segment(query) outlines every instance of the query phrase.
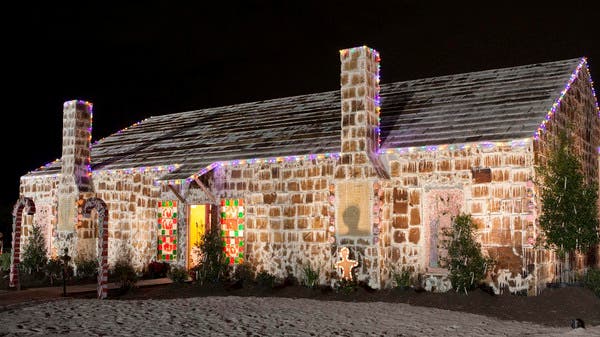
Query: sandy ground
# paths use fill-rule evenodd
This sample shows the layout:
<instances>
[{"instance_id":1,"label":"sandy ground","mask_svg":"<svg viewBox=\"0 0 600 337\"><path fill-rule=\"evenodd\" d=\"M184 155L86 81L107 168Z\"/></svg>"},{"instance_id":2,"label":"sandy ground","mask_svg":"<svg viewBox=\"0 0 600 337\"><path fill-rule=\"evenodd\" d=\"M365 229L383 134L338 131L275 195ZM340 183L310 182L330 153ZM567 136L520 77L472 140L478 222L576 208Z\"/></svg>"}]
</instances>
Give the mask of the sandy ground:
<instances>
[{"instance_id":1,"label":"sandy ground","mask_svg":"<svg viewBox=\"0 0 600 337\"><path fill-rule=\"evenodd\" d=\"M165 300L134 300L130 301L106 300L67 299L11 309L0 313L0 336L62 335L73 336L323 336L600 336L600 326L585 329L555 328L523 322L503 321L479 315L429 308L412 306L403 303L319 301L307 299L240 297L205 297Z\"/></svg>"}]
</instances>

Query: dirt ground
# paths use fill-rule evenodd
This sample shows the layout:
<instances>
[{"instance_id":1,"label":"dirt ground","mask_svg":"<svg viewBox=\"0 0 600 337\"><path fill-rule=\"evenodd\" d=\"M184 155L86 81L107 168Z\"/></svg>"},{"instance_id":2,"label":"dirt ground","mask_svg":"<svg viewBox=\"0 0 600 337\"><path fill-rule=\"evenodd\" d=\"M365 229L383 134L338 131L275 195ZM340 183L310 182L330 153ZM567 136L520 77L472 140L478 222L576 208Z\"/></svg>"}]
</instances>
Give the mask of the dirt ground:
<instances>
[{"instance_id":1,"label":"dirt ground","mask_svg":"<svg viewBox=\"0 0 600 337\"><path fill-rule=\"evenodd\" d=\"M121 295L117 289L109 291L109 298L124 300L149 299L167 299L214 296L242 296L304 298L327 301L370 302L381 302L404 303L416 306L429 307L478 314L500 319L530 322L556 327L570 326L571 320L578 318L583 320L586 326L600 326L600 298L586 288L574 286L546 289L539 296L493 295L478 288L467 295L451 291L447 293L433 293L418 291L411 289L404 290L394 289L378 291L359 287L349 293L339 292L327 287L314 289L296 285L285 285L272 288L249 285L232 287L216 286L199 286L195 284L187 283L183 284L171 284L137 288ZM94 294L78 294L79 298L94 297Z\"/></svg>"}]
</instances>

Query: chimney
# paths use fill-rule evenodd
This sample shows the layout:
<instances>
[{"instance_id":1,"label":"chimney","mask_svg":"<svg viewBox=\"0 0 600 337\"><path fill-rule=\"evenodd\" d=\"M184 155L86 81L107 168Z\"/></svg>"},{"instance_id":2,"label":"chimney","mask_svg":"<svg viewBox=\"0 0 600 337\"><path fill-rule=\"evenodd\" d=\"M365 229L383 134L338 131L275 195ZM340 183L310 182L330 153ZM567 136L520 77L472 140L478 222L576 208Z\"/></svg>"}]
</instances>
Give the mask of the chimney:
<instances>
[{"instance_id":1,"label":"chimney","mask_svg":"<svg viewBox=\"0 0 600 337\"><path fill-rule=\"evenodd\" d=\"M92 119L92 103L86 101L72 100L64 103L63 116L62 168L61 172L63 176L72 179L80 192L91 191L90 172L91 174L90 161L90 150Z\"/></svg>"},{"instance_id":2,"label":"chimney","mask_svg":"<svg viewBox=\"0 0 600 337\"><path fill-rule=\"evenodd\" d=\"M86 101L76 100L64 102L63 109L63 134L61 168L61 173L58 190L58 230L74 231L77 220L77 202L82 192L88 192L92 191L90 160L91 148L90 150L92 119L92 103Z\"/></svg>"},{"instance_id":3,"label":"chimney","mask_svg":"<svg viewBox=\"0 0 600 337\"><path fill-rule=\"evenodd\" d=\"M340 50L341 68L341 112L342 118L341 151L342 165L348 165L352 167L361 166L377 160L377 152L379 148L379 68L380 58L378 52L366 46ZM352 178L359 178L355 173L347 172ZM362 177L371 175L362 170Z\"/></svg>"}]
</instances>

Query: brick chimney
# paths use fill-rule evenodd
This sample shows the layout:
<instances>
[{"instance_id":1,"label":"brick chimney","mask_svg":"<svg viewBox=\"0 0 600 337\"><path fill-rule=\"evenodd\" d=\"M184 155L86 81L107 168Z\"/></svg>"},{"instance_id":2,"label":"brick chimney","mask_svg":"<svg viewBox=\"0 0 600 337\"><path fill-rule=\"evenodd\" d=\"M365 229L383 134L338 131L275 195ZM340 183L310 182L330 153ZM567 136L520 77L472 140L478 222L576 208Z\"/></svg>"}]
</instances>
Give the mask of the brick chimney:
<instances>
[{"instance_id":1,"label":"brick chimney","mask_svg":"<svg viewBox=\"0 0 600 337\"><path fill-rule=\"evenodd\" d=\"M90 160L90 149L92 118L92 103L85 101L74 100L63 103L63 133L61 167L61 174L58 189L58 222L57 227L60 237L58 241L71 241L75 236L74 232L77 221L77 202L80 197L80 193L89 192L93 190L91 179ZM72 245L66 244L70 254L74 254ZM62 255L62 246L58 253Z\"/></svg>"},{"instance_id":2,"label":"brick chimney","mask_svg":"<svg viewBox=\"0 0 600 337\"><path fill-rule=\"evenodd\" d=\"M366 46L340 50L341 68L341 114L342 118L341 137L341 170L346 172L335 176L339 178L362 178L372 176L380 170L377 158L377 152L379 148L379 66L380 60L378 52Z\"/></svg>"},{"instance_id":3,"label":"brick chimney","mask_svg":"<svg viewBox=\"0 0 600 337\"><path fill-rule=\"evenodd\" d=\"M335 168L335 241L354 252L362 252L361 263L361 271L357 273L358 280L368 280L370 286L376 288L381 287L381 252L379 208L379 179L389 177L381 164L378 155L379 143L379 54L375 50L364 46L340 50L341 68L341 147L340 162Z\"/></svg>"},{"instance_id":4,"label":"brick chimney","mask_svg":"<svg viewBox=\"0 0 600 337\"><path fill-rule=\"evenodd\" d=\"M90 149L92 118L92 104L86 101L72 100L64 103L63 116L63 132L61 170L62 177L61 181L76 187L81 193L92 190L89 173L90 173Z\"/></svg>"}]
</instances>

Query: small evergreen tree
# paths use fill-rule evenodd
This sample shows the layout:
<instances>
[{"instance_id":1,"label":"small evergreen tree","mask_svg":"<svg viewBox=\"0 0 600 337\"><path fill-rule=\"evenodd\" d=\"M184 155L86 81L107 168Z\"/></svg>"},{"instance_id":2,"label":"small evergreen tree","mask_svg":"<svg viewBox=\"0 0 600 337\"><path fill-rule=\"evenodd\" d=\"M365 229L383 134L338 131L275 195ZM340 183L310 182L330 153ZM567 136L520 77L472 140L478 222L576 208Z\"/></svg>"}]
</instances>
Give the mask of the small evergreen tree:
<instances>
[{"instance_id":1,"label":"small evergreen tree","mask_svg":"<svg viewBox=\"0 0 600 337\"><path fill-rule=\"evenodd\" d=\"M215 227L206 231L202 237L199 247L199 261L198 265L194 267L198 276L197 278L200 285L204 284L206 282L217 282L225 276L228 266L223 251L223 241L220 229L216 226L212 226Z\"/></svg>"},{"instance_id":2,"label":"small evergreen tree","mask_svg":"<svg viewBox=\"0 0 600 337\"><path fill-rule=\"evenodd\" d=\"M540 188L542 213L539 219L539 224L543 232L545 240L540 242L544 247L555 250L561 258L576 251L585 253L592 247L599 242L598 231L599 226L597 202L598 198L598 188L596 184L586 183L577 155L571 151L572 141L564 131L559 134L557 147L550 154L545 165L538 167L537 172L541 181Z\"/></svg>"},{"instance_id":3,"label":"small evergreen tree","mask_svg":"<svg viewBox=\"0 0 600 337\"><path fill-rule=\"evenodd\" d=\"M461 214L454 219L452 226L444 229L444 233L446 237L443 243L448 252L447 257L443 258L450 273L450 279L454 288L458 291L464 291L466 294L468 290L476 288L485 277L488 270L491 269L494 263L493 259L484 257L481 251L481 245L475 239L473 229L476 227L472 220L471 216L467 214Z\"/></svg>"},{"instance_id":4,"label":"small evergreen tree","mask_svg":"<svg viewBox=\"0 0 600 337\"><path fill-rule=\"evenodd\" d=\"M27 273L36 275L44 272L47 260L45 240L39 225L34 224L32 227L32 234L23 248L20 267Z\"/></svg>"}]
</instances>

